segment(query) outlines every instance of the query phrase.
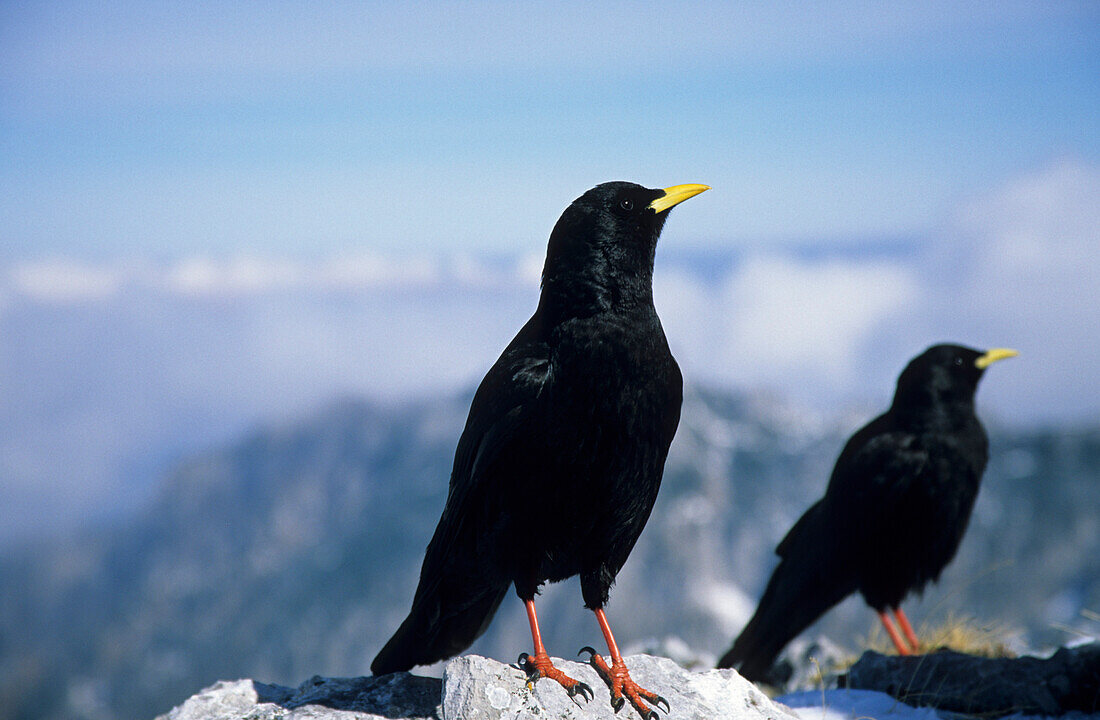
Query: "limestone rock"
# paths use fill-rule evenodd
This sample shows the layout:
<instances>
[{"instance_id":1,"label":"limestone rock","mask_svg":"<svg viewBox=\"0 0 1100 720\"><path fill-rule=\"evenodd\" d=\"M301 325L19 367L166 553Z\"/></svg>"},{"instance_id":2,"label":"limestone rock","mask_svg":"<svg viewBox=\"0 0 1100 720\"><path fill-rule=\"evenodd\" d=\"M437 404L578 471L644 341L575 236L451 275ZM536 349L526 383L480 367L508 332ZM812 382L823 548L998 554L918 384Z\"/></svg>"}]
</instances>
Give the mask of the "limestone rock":
<instances>
[{"instance_id":1,"label":"limestone rock","mask_svg":"<svg viewBox=\"0 0 1100 720\"><path fill-rule=\"evenodd\" d=\"M554 659L564 672L589 684L596 695L591 701L571 700L560 684L544 679L528 690L524 673L515 667L472 654L452 660L446 667L443 681L400 672L386 676L344 679L315 677L295 689L245 680L213 684L157 720L374 720L378 718L435 718L439 720L547 720L559 718L570 720L636 720L640 716L627 705L618 715L613 711L607 686L588 664ZM670 715L659 713L662 720L797 720L788 708L775 703L732 670L689 671L667 659L635 654L626 658L634 680L666 698L673 709Z\"/></svg>"},{"instance_id":2,"label":"limestone rock","mask_svg":"<svg viewBox=\"0 0 1100 720\"><path fill-rule=\"evenodd\" d=\"M165 715L159 716L156 720L286 720L381 720L387 718L439 718L440 679L415 676L408 673L397 673L381 677L339 678L315 677L303 683L296 689L249 680L221 681L201 691Z\"/></svg>"},{"instance_id":3,"label":"limestone rock","mask_svg":"<svg viewBox=\"0 0 1100 720\"><path fill-rule=\"evenodd\" d=\"M552 717L573 720L612 720L635 719L641 717L628 706L617 715L612 709L609 689L588 664L554 659L555 664L567 674L590 685L596 696L590 701L572 700L559 684L546 680L539 681L532 692L525 687L525 674L513 667L474 654L451 661L445 670L443 696L443 719L514 720L545 720ZM673 709L668 717L678 720L791 720L796 717L787 709L773 702L753 685L730 670L688 671L670 660L646 655L633 655L625 658L633 679L641 685L663 696Z\"/></svg>"}]
</instances>

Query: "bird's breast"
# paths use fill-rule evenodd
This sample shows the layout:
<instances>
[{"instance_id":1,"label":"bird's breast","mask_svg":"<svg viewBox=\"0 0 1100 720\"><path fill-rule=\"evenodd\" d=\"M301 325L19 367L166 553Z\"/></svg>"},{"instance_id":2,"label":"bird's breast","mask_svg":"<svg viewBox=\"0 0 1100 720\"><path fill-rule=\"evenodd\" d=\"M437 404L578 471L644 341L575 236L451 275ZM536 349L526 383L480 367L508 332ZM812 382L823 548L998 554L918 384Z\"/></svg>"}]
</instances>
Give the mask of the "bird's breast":
<instances>
[{"instance_id":1,"label":"bird's breast","mask_svg":"<svg viewBox=\"0 0 1100 720\"><path fill-rule=\"evenodd\" d=\"M682 381L659 325L607 321L578 327L570 333L563 333L552 354L552 378L546 399L551 409L546 415L555 425L547 430L558 439L556 445L578 453L577 462L606 466L627 463L650 466L657 457L663 458L679 415Z\"/></svg>"}]
</instances>

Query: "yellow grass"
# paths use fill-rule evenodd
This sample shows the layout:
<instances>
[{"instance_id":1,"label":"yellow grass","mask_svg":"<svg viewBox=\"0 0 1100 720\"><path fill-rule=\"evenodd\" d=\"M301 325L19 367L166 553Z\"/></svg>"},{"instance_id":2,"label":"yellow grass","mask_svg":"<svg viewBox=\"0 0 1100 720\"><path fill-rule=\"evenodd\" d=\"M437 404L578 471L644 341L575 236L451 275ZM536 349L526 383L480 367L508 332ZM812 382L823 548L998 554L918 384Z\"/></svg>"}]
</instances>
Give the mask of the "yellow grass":
<instances>
[{"instance_id":1,"label":"yellow grass","mask_svg":"<svg viewBox=\"0 0 1100 720\"><path fill-rule=\"evenodd\" d=\"M983 622L968 616L949 613L943 621L937 624L919 623L916 631L921 647L919 652L923 654L944 648L976 656L995 658L1014 657L1015 653L1008 646L1009 639L1013 634L1010 628L1000 623ZM876 623L866 637L860 639L864 647L883 654L896 655L896 649L880 624Z\"/></svg>"}]
</instances>

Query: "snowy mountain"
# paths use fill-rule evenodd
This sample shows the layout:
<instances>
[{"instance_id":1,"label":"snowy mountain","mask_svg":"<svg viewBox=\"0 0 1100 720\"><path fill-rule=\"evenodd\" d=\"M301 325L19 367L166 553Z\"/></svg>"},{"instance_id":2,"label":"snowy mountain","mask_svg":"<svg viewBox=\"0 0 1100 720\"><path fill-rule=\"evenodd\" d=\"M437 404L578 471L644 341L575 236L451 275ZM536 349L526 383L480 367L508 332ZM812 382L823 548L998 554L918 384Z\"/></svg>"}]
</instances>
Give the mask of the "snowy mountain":
<instances>
[{"instance_id":1,"label":"snowy mountain","mask_svg":"<svg viewBox=\"0 0 1100 720\"><path fill-rule=\"evenodd\" d=\"M185 462L166 480L158 497L127 524L11 554L0 564L0 718L83 718L152 716L218 678L251 677L292 685L311 675L365 675L372 656L407 612L423 552L443 504L451 459L470 399L467 394L434 401L385 406L358 400L339 402L303 420L255 432L238 443ZM842 441L865 417L830 418L760 395L734 395L690 388L657 507L612 593L609 615L625 648L675 635L704 653L721 653L749 614L774 562L772 549L791 523L821 494ZM1060 643L1067 635L1055 625L1097 630L1080 610L1100 608L1100 427L1073 432L1008 432L992 429L992 457L973 522L957 560L910 614L919 624L958 610L1016 629L1022 644ZM538 604L550 652L566 657L600 637L572 579L547 589ZM472 651L511 662L530 642L520 602L507 599L495 622ZM850 599L813 628L854 649L874 619L858 599Z\"/></svg>"}]
</instances>

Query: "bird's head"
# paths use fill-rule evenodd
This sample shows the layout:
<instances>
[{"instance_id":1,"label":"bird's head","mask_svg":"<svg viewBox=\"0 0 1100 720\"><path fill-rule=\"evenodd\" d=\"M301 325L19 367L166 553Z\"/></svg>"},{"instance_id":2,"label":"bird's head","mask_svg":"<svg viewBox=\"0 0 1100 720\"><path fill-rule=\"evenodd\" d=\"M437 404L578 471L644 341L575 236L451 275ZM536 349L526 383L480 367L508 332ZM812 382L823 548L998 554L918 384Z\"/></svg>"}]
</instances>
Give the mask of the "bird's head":
<instances>
[{"instance_id":1,"label":"bird's head","mask_svg":"<svg viewBox=\"0 0 1100 720\"><path fill-rule=\"evenodd\" d=\"M543 273L544 294L563 294L585 304L595 298L599 303L614 302L616 298L630 296L633 289L651 293L652 273L656 244L670 209L681 202L708 189L704 184L679 185L663 189L652 189L628 182L608 182L596 186L572 202L562 214L551 233ZM594 292L599 298L590 297Z\"/></svg>"},{"instance_id":2,"label":"bird's head","mask_svg":"<svg viewBox=\"0 0 1100 720\"><path fill-rule=\"evenodd\" d=\"M899 377L894 402L895 409L901 407L923 408L972 403L979 382L987 367L994 362L1018 355L1017 351L1003 348L982 351L960 345L940 344L929 348L911 361Z\"/></svg>"}]
</instances>

